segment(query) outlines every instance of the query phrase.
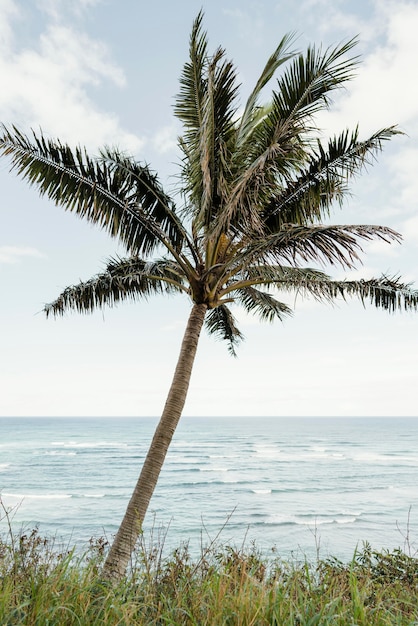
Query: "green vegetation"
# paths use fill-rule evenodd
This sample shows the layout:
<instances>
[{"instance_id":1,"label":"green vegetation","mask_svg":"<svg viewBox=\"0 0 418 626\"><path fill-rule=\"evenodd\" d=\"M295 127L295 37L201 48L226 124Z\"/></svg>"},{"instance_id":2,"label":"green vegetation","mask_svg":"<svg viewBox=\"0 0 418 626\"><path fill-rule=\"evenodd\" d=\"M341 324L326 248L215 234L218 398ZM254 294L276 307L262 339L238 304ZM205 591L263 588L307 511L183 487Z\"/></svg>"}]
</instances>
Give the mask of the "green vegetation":
<instances>
[{"instance_id":1,"label":"green vegetation","mask_svg":"<svg viewBox=\"0 0 418 626\"><path fill-rule=\"evenodd\" d=\"M104 539L92 540L89 548L82 557L73 550L57 550L54 540L43 539L36 529L31 532L0 539L0 623L4 626L57 626L200 625L254 625L361 625L418 624L418 609L416 599L418 580L418 559L400 550L389 552L375 552L366 544L347 565L335 559L318 560L314 563L284 561L274 552L268 557L262 556L255 546L236 548L229 546L220 547L213 544L196 559L191 558L187 545L177 549L168 557L163 557L161 545L138 548L128 575L115 586L101 580L101 568L107 549L107 543Z\"/></svg>"}]
</instances>

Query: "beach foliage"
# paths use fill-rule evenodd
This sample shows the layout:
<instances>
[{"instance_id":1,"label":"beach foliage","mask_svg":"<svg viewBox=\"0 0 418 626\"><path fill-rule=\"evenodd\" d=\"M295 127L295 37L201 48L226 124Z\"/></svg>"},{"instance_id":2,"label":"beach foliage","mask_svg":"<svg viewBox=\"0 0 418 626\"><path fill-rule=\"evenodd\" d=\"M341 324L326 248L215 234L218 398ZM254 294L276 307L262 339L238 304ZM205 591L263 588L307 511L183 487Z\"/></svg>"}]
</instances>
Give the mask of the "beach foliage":
<instances>
[{"instance_id":1,"label":"beach foliage","mask_svg":"<svg viewBox=\"0 0 418 626\"><path fill-rule=\"evenodd\" d=\"M418 623L416 592L418 584L418 559L400 549L389 551L375 551L367 544L356 550L349 564L330 557L312 563L302 558L282 559L276 549L268 555L261 554L255 544L237 546L214 544L202 549L200 555L192 557L186 544L164 557L161 545L146 546L142 536L136 547L129 571L115 586L105 582L99 576L109 543L104 538L92 539L84 553L57 545L56 540L43 538L36 529L13 536L0 537L0 624L10 626L126 626L133 624L148 626L222 626L312 626L317 625L404 626Z\"/></svg>"}]
</instances>

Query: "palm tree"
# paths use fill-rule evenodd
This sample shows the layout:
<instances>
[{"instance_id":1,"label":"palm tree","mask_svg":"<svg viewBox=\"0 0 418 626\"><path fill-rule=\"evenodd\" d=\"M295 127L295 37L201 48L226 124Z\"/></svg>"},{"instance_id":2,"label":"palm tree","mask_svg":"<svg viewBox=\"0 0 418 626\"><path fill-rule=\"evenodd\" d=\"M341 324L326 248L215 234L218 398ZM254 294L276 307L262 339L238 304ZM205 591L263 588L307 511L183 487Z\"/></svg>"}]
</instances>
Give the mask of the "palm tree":
<instances>
[{"instance_id":1,"label":"palm tree","mask_svg":"<svg viewBox=\"0 0 418 626\"><path fill-rule=\"evenodd\" d=\"M126 300L137 300L153 294L181 293L190 299L191 309L171 387L162 414L125 515L104 566L104 575L112 580L123 576L139 533L162 466L184 406L201 329L204 324L209 333L226 341L233 355L242 337L230 306L237 305L267 321L282 320L292 312L279 298L280 293L298 292L326 302L353 296L389 311L418 308L418 293L396 278L385 276L369 280L333 280L325 271L310 267L310 263L353 268L362 253L360 242L378 238L387 242L399 240L401 235L387 227L372 225L335 225L327 222L333 203L341 203L347 192L349 179L374 159L386 141L399 132L395 127L384 128L367 139L359 140L358 131L345 131L327 141L320 141L314 115L330 105L332 93L350 80L358 58L350 56L355 40L325 50L309 47L305 54L291 52L292 36L285 36L271 55L241 114L237 102L237 72L221 47L210 57L200 13L194 22L190 40L190 56L183 69L174 111L185 129L179 141L182 157L180 164L179 208L149 168L116 149L105 148L95 160L82 148L73 149L59 141L51 141L39 133L30 138L14 127L3 127L0 145L2 153L11 157L13 169L55 203L104 228L124 245L128 258L112 258L104 271L90 280L65 289L55 301L45 307L46 315L58 316L71 309L83 313ZM281 67L277 85L268 104L259 104L260 93Z\"/></svg>"}]
</instances>

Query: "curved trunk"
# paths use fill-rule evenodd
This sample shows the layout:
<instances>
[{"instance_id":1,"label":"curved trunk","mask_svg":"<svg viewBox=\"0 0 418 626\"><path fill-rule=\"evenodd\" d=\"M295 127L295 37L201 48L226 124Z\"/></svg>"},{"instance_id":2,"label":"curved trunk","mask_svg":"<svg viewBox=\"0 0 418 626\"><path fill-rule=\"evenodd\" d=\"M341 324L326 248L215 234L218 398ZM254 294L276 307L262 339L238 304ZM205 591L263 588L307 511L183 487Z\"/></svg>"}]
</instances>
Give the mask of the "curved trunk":
<instances>
[{"instance_id":1,"label":"curved trunk","mask_svg":"<svg viewBox=\"0 0 418 626\"><path fill-rule=\"evenodd\" d=\"M175 372L161 418L157 427L132 496L103 568L103 575L107 580L120 580L124 575L136 542L141 531L144 518L151 498L155 489L162 466L185 403L200 333L208 306L204 304L195 304L192 309L185 332Z\"/></svg>"}]
</instances>

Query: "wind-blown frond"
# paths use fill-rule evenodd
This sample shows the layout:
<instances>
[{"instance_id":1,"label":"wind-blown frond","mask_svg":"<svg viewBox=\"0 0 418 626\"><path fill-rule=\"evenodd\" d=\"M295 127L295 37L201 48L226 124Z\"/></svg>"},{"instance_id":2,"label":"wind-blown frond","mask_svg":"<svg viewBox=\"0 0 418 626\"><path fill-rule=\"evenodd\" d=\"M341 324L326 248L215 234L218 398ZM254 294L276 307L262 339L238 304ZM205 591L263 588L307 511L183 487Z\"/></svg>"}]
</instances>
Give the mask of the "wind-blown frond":
<instances>
[{"instance_id":1,"label":"wind-blown frond","mask_svg":"<svg viewBox=\"0 0 418 626\"><path fill-rule=\"evenodd\" d=\"M320 299L325 298L331 301L339 298L355 297L361 300L364 305L368 302L377 308L381 308L390 312L401 311L418 311L418 290L411 289L411 284L403 283L397 276L393 277L383 275L379 278L374 278L367 280L362 279L354 281L345 280L341 281L331 280L322 286L322 293Z\"/></svg>"},{"instance_id":2,"label":"wind-blown frond","mask_svg":"<svg viewBox=\"0 0 418 626\"><path fill-rule=\"evenodd\" d=\"M232 63L225 59L225 51L219 47L212 56L208 56L206 36L201 27L202 14L200 13L194 24L189 49L189 61L185 64L180 81L181 88L176 100L175 113L183 122L184 132L178 141L183 153L181 177L185 192L190 201L186 207L192 211L193 233L208 228L219 209L225 202L229 194L228 181L230 177L230 154L236 133L235 129L237 82L236 71Z\"/></svg>"},{"instance_id":3,"label":"wind-blown frond","mask_svg":"<svg viewBox=\"0 0 418 626\"><path fill-rule=\"evenodd\" d=\"M275 319L283 320L287 316L292 315L292 310L285 304L279 301L269 293L261 291L253 287L246 287L239 289L234 299L241 304L247 312L257 314L261 320L271 322Z\"/></svg>"},{"instance_id":4,"label":"wind-blown frond","mask_svg":"<svg viewBox=\"0 0 418 626\"><path fill-rule=\"evenodd\" d=\"M282 293L293 293L302 297L310 296L321 302L330 303L351 298L357 298L365 305L369 303L377 308L381 308L390 312L401 311L418 311L418 290L412 289L411 285L401 281L399 277L383 275L379 278L363 279L353 281L347 280L335 280L324 273L315 270L304 268L273 268L266 265L263 270L261 266L248 269L242 280L238 280L225 289L222 295L245 305L241 294L252 285L266 285L277 290Z\"/></svg>"},{"instance_id":5,"label":"wind-blown frond","mask_svg":"<svg viewBox=\"0 0 418 626\"><path fill-rule=\"evenodd\" d=\"M271 283L275 283L284 287L289 284L293 284L298 285L312 281L324 280L330 277L323 271L308 267L297 267L271 264L265 265L258 263L244 268L239 274L242 279L254 281L253 284L263 284L267 285Z\"/></svg>"},{"instance_id":6,"label":"wind-blown frond","mask_svg":"<svg viewBox=\"0 0 418 626\"><path fill-rule=\"evenodd\" d=\"M328 107L330 100L330 93L352 77L353 71L357 64L356 58L342 60L355 45L355 39L342 45L327 49L324 53L310 46L305 55L301 54L291 62L289 67L278 80L278 89L274 92L271 104L266 109L266 115L261 120L257 118L252 130L247 127L246 140L236 152L236 162L242 165L236 180L227 212L222 215L221 225L232 223L241 226L247 222L254 230L262 228L257 213L277 191L280 181L289 177L291 173L303 166L306 155L307 133L313 129L312 116L320 110Z\"/></svg>"},{"instance_id":7,"label":"wind-blown frond","mask_svg":"<svg viewBox=\"0 0 418 626\"><path fill-rule=\"evenodd\" d=\"M123 276L140 276L144 275L149 277L150 279L164 283L169 283L181 287L188 281L181 266L174 260L165 258L149 260L145 261L138 257L132 257L124 258L117 257L109 259L105 269L112 277Z\"/></svg>"},{"instance_id":8,"label":"wind-blown frond","mask_svg":"<svg viewBox=\"0 0 418 626\"><path fill-rule=\"evenodd\" d=\"M202 29L203 12L201 10L193 24L189 46L189 61L185 63L180 79L180 91L176 98L174 110L175 115L181 120L191 137L199 133L203 117L202 105L206 87L206 81L204 78L204 73L208 62L207 41L207 35Z\"/></svg>"},{"instance_id":9,"label":"wind-blown frond","mask_svg":"<svg viewBox=\"0 0 418 626\"><path fill-rule=\"evenodd\" d=\"M375 225L326 225L302 226L291 224L285 224L278 232L255 239L235 257L235 263L246 262L251 265L257 261L268 260L279 264L284 261L293 265L303 262L314 261L333 265L337 264L347 268L353 267L355 262L360 260L358 253L362 251L359 239L369 241L376 238L386 242L399 241L401 237L399 233L389 228Z\"/></svg>"},{"instance_id":10,"label":"wind-blown frond","mask_svg":"<svg viewBox=\"0 0 418 626\"><path fill-rule=\"evenodd\" d=\"M115 148L106 147L100 151L101 161L107 166L109 170L120 174L121 178L126 178L126 185L130 184L132 189L132 196L131 201L144 208L148 217L162 229L171 247L178 252L182 249L183 243L187 245L189 251L193 256L194 248L187 231L177 212L174 204L161 187L155 174L150 171L148 167L127 156Z\"/></svg>"},{"instance_id":11,"label":"wind-blown frond","mask_svg":"<svg viewBox=\"0 0 418 626\"><path fill-rule=\"evenodd\" d=\"M347 182L365 166L372 164L378 152L382 150L383 144L397 134L403 134L395 126L379 130L366 140L358 141L358 128L351 132L346 130L330 139L326 148L318 140L318 147L309 157L309 163L295 180L288 180L285 190L281 190L271 198L264 211L264 224L269 231L275 231L284 223L289 222L298 224L320 220L329 215L329 210L333 201L342 201L347 192Z\"/></svg>"},{"instance_id":12,"label":"wind-blown frond","mask_svg":"<svg viewBox=\"0 0 418 626\"><path fill-rule=\"evenodd\" d=\"M224 297L230 294L234 297L233 294L238 291L247 287L260 286L273 287L284 292L291 292L305 290L308 294L310 285L322 284L322 283L330 280L330 277L322 271L311 268L305 268L268 264L257 263L246 267L234 274L234 278L222 289L221 296Z\"/></svg>"},{"instance_id":13,"label":"wind-blown frond","mask_svg":"<svg viewBox=\"0 0 418 626\"><path fill-rule=\"evenodd\" d=\"M135 181L123 171L110 166L102 160L94 160L89 157L85 150L79 147L74 150L59 141L54 142L33 133L33 141L14 127L10 130L3 126L0 138L0 151L11 158L13 168L32 185L37 187L41 195L45 195L55 203L104 228L111 236L120 238L127 249L135 253L149 254L162 243L177 249L182 245L182 234L175 226L170 214L174 209L173 203L163 191L156 176L150 172L147 166L131 165L136 171Z\"/></svg>"},{"instance_id":14,"label":"wind-blown frond","mask_svg":"<svg viewBox=\"0 0 418 626\"><path fill-rule=\"evenodd\" d=\"M294 41L294 34L286 34L282 39L275 51L270 57L262 73L248 99L237 130L237 137L236 144L238 148L247 137L248 133L253 129L254 122L258 117L258 111L256 107L259 95L261 91L271 79L279 67L285 63L296 54L288 50L289 45Z\"/></svg>"},{"instance_id":15,"label":"wind-blown frond","mask_svg":"<svg viewBox=\"0 0 418 626\"><path fill-rule=\"evenodd\" d=\"M206 74L208 65L207 38L206 33L202 29L203 12L201 10L193 24L189 45L189 59L184 65L180 80L180 90L176 97L174 109L174 113L183 122L184 134L179 139L179 145L183 153L182 181L185 186L185 192L193 198L195 206L200 207L200 203L203 192L203 184L200 157L200 135L204 114L204 104L208 81ZM191 208L190 203L186 207Z\"/></svg>"},{"instance_id":16,"label":"wind-blown frond","mask_svg":"<svg viewBox=\"0 0 418 626\"><path fill-rule=\"evenodd\" d=\"M274 105L275 116L281 117L289 123L296 124L302 129L307 129L312 121L312 116L321 110L329 107L331 100L330 94L352 78L359 63L359 56L346 58L357 43L356 37L341 45L327 48L324 52L314 46L309 46L306 53L298 55L280 77L277 82L277 89L274 93Z\"/></svg>"},{"instance_id":17,"label":"wind-blown frond","mask_svg":"<svg viewBox=\"0 0 418 626\"><path fill-rule=\"evenodd\" d=\"M55 301L44 306L44 311L47 316L58 316L72 310L81 313L90 313L99 308L106 306L112 307L122 301L143 299L155 294L180 293L188 292L183 285L181 270L174 262L163 259L150 262L135 257L127 259L112 259L107 266L106 271L85 282L66 288Z\"/></svg>"},{"instance_id":18,"label":"wind-blown frond","mask_svg":"<svg viewBox=\"0 0 418 626\"><path fill-rule=\"evenodd\" d=\"M239 344L243 337L236 324L236 321L230 310L226 305L223 304L209 311L208 311L205 322L206 329L208 330L209 334L217 336L219 338L228 342L228 350L232 356L236 356L235 347Z\"/></svg>"},{"instance_id":19,"label":"wind-blown frond","mask_svg":"<svg viewBox=\"0 0 418 626\"><path fill-rule=\"evenodd\" d=\"M203 100L203 117L199 135L198 155L191 152L190 157L192 161L190 171L194 173L197 182L202 181L202 194L197 203L199 211L195 219L195 229L202 226L209 227L218 208L227 197L228 192L229 164L228 147L234 130L233 119L235 112L234 103L237 89L236 80L236 73L232 63L223 60L224 50L218 49L208 67L207 76L207 87ZM200 171L196 171L197 159L199 157ZM197 188L192 177L190 182Z\"/></svg>"}]
</instances>

